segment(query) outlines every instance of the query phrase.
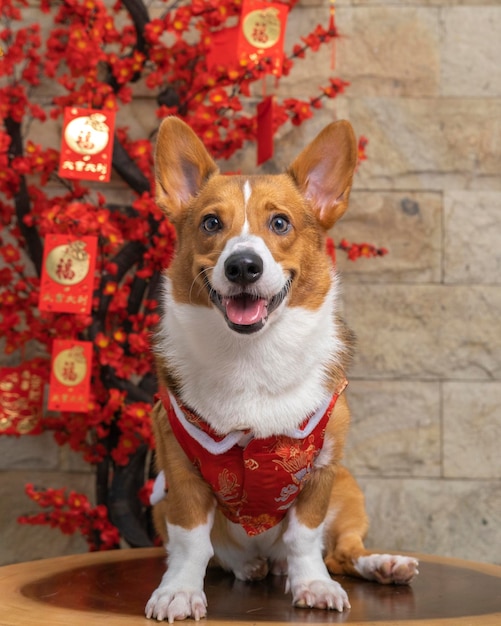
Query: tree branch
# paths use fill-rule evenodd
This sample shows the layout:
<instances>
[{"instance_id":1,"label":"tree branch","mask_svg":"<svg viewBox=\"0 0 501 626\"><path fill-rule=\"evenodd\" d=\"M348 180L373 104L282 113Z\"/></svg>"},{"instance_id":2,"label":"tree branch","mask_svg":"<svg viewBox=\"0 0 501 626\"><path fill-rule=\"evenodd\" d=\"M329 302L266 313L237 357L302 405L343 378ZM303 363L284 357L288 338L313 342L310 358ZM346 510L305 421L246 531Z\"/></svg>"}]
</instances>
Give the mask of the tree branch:
<instances>
[{"instance_id":1,"label":"tree branch","mask_svg":"<svg viewBox=\"0 0 501 626\"><path fill-rule=\"evenodd\" d=\"M147 43L144 34L145 27L150 21L150 17L147 8L142 0L122 0L122 4L127 10L134 24L137 38L137 48L140 52L144 53L147 47Z\"/></svg>"},{"instance_id":2,"label":"tree branch","mask_svg":"<svg viewBox=\"0 0 501 626\"><path fill-rule=\"evenodd\" d=\"M39 277L41 274L43 255L43 248L41 240L36 227L26 225L23 218L29 214L31 209L31 205L25 177L22 174L19 178L19 188L14 197L17 221L22 235L25 239L29 255ZM21 131L21 124L8 116L4 121L6 130L11 139L9 155L9 163L16 157L23 155L23 143Z\"/></svg>"},{"instance_id":3,"label":"tree branch","mask_svg":"<svg viewBox=\"0 0 501 626\"><path fill-rule=\"evenodd\" d=\"M144 175L129 155L115 134L113 147L112 164L116 171L132 189L140 195L145 192L150 192L151 188L150 182Z\"/></svg>"}]
</instances>

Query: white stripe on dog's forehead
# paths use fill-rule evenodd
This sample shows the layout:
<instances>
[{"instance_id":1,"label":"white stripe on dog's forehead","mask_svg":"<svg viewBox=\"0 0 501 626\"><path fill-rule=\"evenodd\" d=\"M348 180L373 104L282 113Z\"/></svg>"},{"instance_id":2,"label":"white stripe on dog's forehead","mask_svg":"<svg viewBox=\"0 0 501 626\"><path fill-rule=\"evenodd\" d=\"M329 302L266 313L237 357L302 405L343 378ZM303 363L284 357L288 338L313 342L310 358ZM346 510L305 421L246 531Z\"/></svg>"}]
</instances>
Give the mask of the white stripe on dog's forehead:
<instances>
[{"instance_id":1,"label":"white stripe on dog's forehead","mask_svg":"<svg viewBox=\"0 0 501 626\"><path fill-rule=\"evenodd\" d=\"M245 218L243 227L242 231L242 235L245 235L249 233L249 225L247 217L247 208L252 192L250 181L247 179L244 184L243 188L244 202L244 208Z\"/></svg>"},{"instance_id":2,"label":"white stripe on dog's forehead","mask_svg":"<svg viewBox=\"0 0 501 626\"><path fill-rule=\"evenodd\" d=\"M251 182L247 179L244 184L243 192L244 194L244 198L245 208L247 208L247 205L249 201L252 191L250 183Z\"/></svg>"}]
</instances>

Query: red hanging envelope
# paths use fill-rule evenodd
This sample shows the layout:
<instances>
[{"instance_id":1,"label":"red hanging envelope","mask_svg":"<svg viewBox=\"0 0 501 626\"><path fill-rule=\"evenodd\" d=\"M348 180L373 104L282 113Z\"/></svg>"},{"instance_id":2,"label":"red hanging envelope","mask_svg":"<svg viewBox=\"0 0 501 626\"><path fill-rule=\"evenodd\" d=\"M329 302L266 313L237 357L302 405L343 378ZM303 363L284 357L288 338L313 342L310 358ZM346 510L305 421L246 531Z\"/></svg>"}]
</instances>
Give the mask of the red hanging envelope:
<instances>
[{"instance_id":1,"label":"red hanging envelope","mask_svg":"<svg viewBox=\"0 0 501 626\"><path fill-rule=\"evenodd\" d=\"M112 165L113 137L115 122L115 111L96 110L74 107L66 107L64 111L64 123L62 136L59 173L61 177L73 179L91 180L106 182L110 180Z\"/></svg>"},{"instance_id":2,"label":"red hanging envelope","mask_svg":"<svg viewBox=\"0 0 501 626\"><path fill-rule=\"evenodd\" d=\"M210 48L209 48L206 56L207 68L210 70L214 69L227 70L233 66L238 66L237 47L239 32L239 26L222 29L211 34Z\"/></svg>"},{"instance_id":3,"label":"red hanging envelope","mask_svg":"<svg viewBox=\"0 0 501 626\"><path fill-rule=\"evenodd\" d=\"M250 59L256 62L265 57L270 58L272 63L271 73L281 77L282 69L284 41L288 12L288 5L268 2L263 0L243 0L240 24L240 35L238 41L238 58L243 59Z\"/></svg>"},{"instance_id":4,"label":"red hanging envelope","mask_svg":"<svg viewBox=\"0 0 501 626\"><path fill-rule=\"evenodd\" d=\"M48 380L48 362L44 359L38 358L14 367L0 367L0 434L12 435L37 434L41 432L41 423L44 389L44 385Z\"/></svg>"},{"instance_id":5,"label":"red hanging envelope","mask_svg":"<svg viewBox=\"0 0 501 626\"><path fill-rule=\"evenodd\" d=\"M92 306L94 275L97 251L97 237L92 236L77 238L63 234L50 234L45 237L44 254L40 288L39 309L45 311L89 314Z\"/></svg>"},{"instance_id":6,"label":"red hanging envelope","mask_svg":"<svg viewBox=\"0 0 501 626\"><path fill-rule=\"evenodd\" d=\"M55 340L53 346L48 405L49 410L81 412L88 412L89 397L92 368L92 342L69 340Z\"/></svg>"}]
</instances>

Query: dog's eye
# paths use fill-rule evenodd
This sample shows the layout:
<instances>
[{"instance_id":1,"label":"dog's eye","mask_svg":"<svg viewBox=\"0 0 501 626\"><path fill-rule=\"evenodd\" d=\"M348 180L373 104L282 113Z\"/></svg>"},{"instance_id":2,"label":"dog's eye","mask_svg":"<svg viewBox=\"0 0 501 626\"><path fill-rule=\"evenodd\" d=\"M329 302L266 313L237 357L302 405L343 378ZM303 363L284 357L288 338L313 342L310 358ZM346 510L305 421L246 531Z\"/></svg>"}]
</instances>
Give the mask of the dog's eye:
<instances>
[{"instance_id":1,"label":"dog's eye","mask_svg":"<svg viewBox=\"0 0 501 626\"><path fill-rule=\"evenodd\" d=\"M215 233L222 229L222 223L216 215L210 214L203 218L201 226L204 231L208 233Z\"/></svg>"},{"instance_id":2,"label":"dog's eye","mask_svg":"<svg viewBox=\"0 0 501 626\"><path fill-rule=\"evenodd\" d=\"M285 234L289 232L292 226L289 220L286 216L282 215L276 215L271 218L270 225L271 230L277 234L281 235Z\"/></svg>"}]
</instances>

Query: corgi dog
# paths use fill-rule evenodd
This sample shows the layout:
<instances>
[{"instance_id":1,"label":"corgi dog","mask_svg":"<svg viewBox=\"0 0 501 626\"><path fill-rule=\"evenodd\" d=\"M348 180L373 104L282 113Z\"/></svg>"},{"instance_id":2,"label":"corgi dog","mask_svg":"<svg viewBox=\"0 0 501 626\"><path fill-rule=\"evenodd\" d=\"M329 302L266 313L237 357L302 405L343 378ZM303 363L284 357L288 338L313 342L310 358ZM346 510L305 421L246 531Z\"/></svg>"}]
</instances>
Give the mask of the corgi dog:
<instances>
[{"instance_id":1,"label":"corgi dog","mask_svg":"<svg viewBox=\"0 0 501 626\"><path fill-rule=\"evenodd\" d=\"M264 578L268 573L287 576L286 587L295 606L344 611L351 607L346 593L330 574L348 574L384 583L408 584L418 572L418 562L412 557L370 553L362 543L368 527L363 496L352 475L340 464L350 419L344 391L354 338L337 313L338 279L326 250L326 233L346 210L357 159L357 144L349 122L332 122L300 153L285 173L277 175L223 175L195 133L181 120L169 116L160 125L155 156L157 202L177 230L177 251L165 277L162 314L155 342L160 399L152 412L159 477L156 485L155 524L166 545L168 569L145 607L146 617L172 622L190 617L199 620L208 612L203 580L209 563L233 572L238 579L250 581Z\"/></svg>"}]
</instances>

